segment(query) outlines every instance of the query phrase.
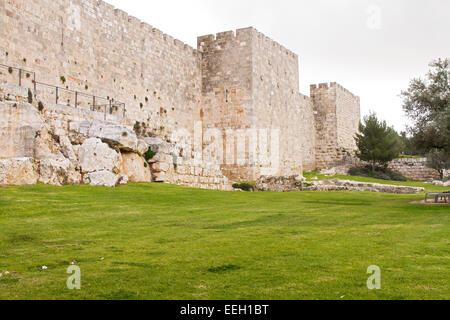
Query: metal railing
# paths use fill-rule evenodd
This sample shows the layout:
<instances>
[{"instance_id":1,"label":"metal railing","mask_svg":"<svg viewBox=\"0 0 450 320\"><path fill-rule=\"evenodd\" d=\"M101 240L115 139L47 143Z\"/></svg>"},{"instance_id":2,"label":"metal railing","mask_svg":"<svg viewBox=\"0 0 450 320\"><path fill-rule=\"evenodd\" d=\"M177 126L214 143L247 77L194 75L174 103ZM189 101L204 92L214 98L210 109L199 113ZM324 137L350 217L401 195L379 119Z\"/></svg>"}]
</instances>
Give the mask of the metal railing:
<instances>
[{"instance_id":1,"label":"metal railing","mask_svg":"<svg viewBox=\"0 0 450 320\"><path fill-rule=\"evenodd\" d=\"M14 70L18 71L18 77L17 82L18 86L22 86L24 78L32 78L33 90L36 91L36 76L35 72L24 69L6 65L2 64L0 64L0 68L2 68L6 69L9 74L13 76Z\"/></svg>"},{"instance_id":2,"label":"metal railing","mask_svg":"<svg viewBox=\"0 0 450 320\"><path fill-rule=\"evenodd\" d=\"M0 64L0 68L7 69L7 72L14 77L13 74L15 70L18 71L18 75L17 84L22 87L24 83L23 78L32 78L31 81L35 99L38 95L38 87L50 89L53 91L50 95L54 95L55 104L64 104L76 108L80 107L80 102L83 98L87 98L88 102L86 103L91 111L104 112L106 118L106 113L112 114L122 109L122 118L125 119L126 109L126 104L110 98L106 98L93 95L45 83L36 81L36 73L32 71L6 65ZM68 99L66 103L62 103L63 95L72 97L74 102L72 106L72 99Z\"/></svg>"}]
</instances>

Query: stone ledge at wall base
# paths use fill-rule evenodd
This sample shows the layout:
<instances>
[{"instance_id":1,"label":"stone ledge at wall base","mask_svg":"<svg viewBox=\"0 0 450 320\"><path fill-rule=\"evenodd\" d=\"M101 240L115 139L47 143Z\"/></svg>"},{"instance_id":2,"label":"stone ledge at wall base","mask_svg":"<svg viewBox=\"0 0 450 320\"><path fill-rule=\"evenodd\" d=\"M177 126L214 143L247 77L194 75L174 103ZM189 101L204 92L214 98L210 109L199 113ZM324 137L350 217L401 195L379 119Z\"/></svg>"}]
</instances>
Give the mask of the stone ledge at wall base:
<instances>
[{"instance_id":1,"label":"stone ledge at wall base","mask_svg":"<svg viewBox=\"0 0 450 320\"><path fill-rule=\"evenodd\" d=\"M290 177L261 177L256 184L256 190L260 191L281 192L304 191L364 191L385 193L398 194L416 194L424 192L425 188L420 188L405 186L388 185L373 183L368 183L336 179L332 180L316 181L306 182L305 179L299 176L294 176Z\"/></svg>"}]
</instances>

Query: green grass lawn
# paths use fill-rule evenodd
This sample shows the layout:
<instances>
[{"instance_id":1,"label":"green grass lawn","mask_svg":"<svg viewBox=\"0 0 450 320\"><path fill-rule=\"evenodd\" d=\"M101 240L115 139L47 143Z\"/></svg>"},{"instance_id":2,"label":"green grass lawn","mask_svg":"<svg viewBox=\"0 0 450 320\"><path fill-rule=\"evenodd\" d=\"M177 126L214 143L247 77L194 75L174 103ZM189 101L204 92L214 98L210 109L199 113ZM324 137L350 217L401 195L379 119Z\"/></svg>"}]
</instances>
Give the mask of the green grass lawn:
<instances>
[{"instance_id":1,"label":"green grass lawn","mask_svg":"<svg viewBox=\"0 0 450 320\"><path fill-rule=\"evenodd\" d=\"M424 195L395 195L359 192L335 192L253 193L208 191L161 184L133 184L113 189L78 186L56 187L40 185L36 186L0 188L0 272L10 271L0 278L0 299L343 299L450 299L449 277L450 265L450 208L443 205L429 206L408 204L414 200L422 199ZM75 260L82 273L82 290L67 290L66 285L66 268ZM377 264L382 270L382 290L367 290L367 267ZM429 191L446 189L427 185Z\"/></svg>"}]
</instances>

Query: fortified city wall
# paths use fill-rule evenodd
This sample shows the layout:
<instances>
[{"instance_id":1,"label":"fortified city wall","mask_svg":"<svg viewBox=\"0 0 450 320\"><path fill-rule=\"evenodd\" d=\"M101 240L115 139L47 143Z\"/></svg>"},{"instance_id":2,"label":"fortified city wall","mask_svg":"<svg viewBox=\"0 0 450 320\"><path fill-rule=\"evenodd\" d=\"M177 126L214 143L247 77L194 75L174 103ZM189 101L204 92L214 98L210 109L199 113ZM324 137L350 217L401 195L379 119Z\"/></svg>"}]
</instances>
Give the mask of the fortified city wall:
<instances>
[{"instance_id":1,"label":"fortified city wall","mask_svg":"<svg viewBox=\"0 0 450 320\"><path fill-rule=\"evenodd\" d=\"M113 110L106 120L137 129L141 138L156 138L174 146L168 156L179 159L171 167L172 177L166 181L191 185L210 185L197 179L210 167L215 167L208 177L216 177L219 169L230 179L256 180L262 175L298 175L304 170L328 168L343 161L355 148L353 138L360 118L359 99L338 84L311 86L310 97L299 93L299 64L297 55L252 28L247 28L199 37L197 49L192 48L155 28L100 0L0 0L0 64L34 71L37 81L84 93L124 103L127 110ZM44 117L55 134L65 135L72 121L89 120L102 116L89 113L89 109L101 113L105 106L81 95L75 100L70 92L37 86L36 99L46 105ZM9 84L16 76L0 69L0 83ZM82 112L61 108L63 104L88 111ZM33 87L27 74L24 80L29 87ZM63 116L68 112L77 116ZM0 158L10 158L1 154Z\"/></svg>"}]
</instances>

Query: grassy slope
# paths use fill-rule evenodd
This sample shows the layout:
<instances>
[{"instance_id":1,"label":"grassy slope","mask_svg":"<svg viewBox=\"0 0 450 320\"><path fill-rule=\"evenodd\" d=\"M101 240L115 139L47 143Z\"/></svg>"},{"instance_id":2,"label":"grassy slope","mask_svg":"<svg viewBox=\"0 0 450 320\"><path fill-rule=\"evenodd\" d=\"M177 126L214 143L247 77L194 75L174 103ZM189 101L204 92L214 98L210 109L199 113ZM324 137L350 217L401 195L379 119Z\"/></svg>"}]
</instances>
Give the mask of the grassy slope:
<instances>
[{"instance_id":1,"label":"grassy slope","mask_svg":"<svg viewBox=\"0 0 450 320\"><path fill-rule=\"evenodd\" d=\"M351 192L258 193L242 193L207 191L160 184L135 184L115 189L67 186L62 188L40 185L36 186L0 188L0 271L18 272L0 279L0 299L38 298L42 299L338 299L343 296L347 299L450 299L448 280L450 265L450 220L449 207L412 205L410 201L420 199L423 195L395 195ZM66 269L74 259L82 269L82 291L66 290ZM366 268L375 264L382 268L382 291L368 291ZM45 264L49 270L40 269Z\"/></svg>"}]
</instances>

